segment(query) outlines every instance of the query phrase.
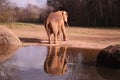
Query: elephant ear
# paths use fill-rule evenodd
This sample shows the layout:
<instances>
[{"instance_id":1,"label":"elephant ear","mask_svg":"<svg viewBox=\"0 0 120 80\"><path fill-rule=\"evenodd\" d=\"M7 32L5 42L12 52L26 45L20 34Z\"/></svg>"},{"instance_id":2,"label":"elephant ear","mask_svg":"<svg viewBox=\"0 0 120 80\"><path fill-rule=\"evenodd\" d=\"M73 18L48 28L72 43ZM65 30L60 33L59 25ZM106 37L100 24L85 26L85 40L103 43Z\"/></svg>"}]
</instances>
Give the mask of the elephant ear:
<instances>
[{"instance_id":1,"label":"elephant ear","mask_svg":"<svg viewBox=\"0 0 120 80\"><path fill-rule=\"evenodd\" d=\"M66 26L69 27L68 22L67 23L68 19L67 21L68 15L66 11L62 11L63 19L65 23Z\"/></svg>"},{"instance_id":2,"label":"elephant ear","mask_svg":"<svg viewBox=\"0 0 120 80\"><path fill-rule=\"evenodd\" d=\"M67 21L68 15L66 11L62 11L63 19L66 23Z\"/></svg>"}]
</instances>

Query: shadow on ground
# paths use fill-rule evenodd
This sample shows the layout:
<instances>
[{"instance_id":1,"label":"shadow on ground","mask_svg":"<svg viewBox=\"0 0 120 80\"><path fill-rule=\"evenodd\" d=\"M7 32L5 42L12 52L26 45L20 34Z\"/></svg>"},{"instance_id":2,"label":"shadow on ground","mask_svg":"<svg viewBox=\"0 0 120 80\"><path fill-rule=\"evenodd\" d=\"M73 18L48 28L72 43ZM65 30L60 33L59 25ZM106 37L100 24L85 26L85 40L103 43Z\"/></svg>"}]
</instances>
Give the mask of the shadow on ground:
<instances>
[{"instance_id":1,"label":"shadow on ground","mask_svg":"<svg viewBox=\"0 0 120 80\"><path fill-rule=\"evenodd\" d=\"M31 38L20 38L22 37L18 38L22 41L20 42L27 43L38 43L47 44L47 42L41 39Z\"/></svg>"}]
</instances>

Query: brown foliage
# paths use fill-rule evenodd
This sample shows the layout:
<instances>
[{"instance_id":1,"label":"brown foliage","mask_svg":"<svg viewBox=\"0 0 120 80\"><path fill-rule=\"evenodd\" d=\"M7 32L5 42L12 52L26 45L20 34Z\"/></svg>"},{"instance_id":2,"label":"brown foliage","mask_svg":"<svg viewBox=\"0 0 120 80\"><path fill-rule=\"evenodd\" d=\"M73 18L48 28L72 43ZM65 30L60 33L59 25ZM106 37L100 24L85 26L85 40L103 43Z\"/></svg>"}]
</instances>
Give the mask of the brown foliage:
<instances>
[{"instance_id":1,"label":"brown foliage","mask_svg":"<svg viewBox=\"0 0 120 80\"><path fill-rule=\"evenodd\" d=\"M30 4L29 3L26 7L22 7L12 6L14 5L10 6L11 3L8 3L10 4L5 6L7 7L2 7L0 4L0 22L3 22L1 23L6 22L14 22L12 21L26 22L38 23L43 22L44 18L46 17L48 13L47 12L47 8L46 10L34 5Z\"/></svg>"}]
</instances>

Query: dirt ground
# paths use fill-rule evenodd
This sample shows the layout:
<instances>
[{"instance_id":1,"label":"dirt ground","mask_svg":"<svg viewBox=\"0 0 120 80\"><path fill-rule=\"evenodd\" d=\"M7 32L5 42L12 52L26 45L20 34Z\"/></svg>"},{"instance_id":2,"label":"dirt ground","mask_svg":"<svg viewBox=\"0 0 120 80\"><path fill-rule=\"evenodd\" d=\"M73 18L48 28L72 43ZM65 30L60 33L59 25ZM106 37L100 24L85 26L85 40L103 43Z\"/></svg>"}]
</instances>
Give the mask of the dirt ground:
<instances>
[{"instance_id":1,"label":"dirt ground","mask_svg":"<svg viewBox=\"0 0 120 80\"><path fill-rule=\"evenodd\" d=\"M61 41L59 42L61 43L56 45L73 47L86 48L92 48L101 49L106 47L110 45L120 44L120 28L109 29L107 28L87 28L71 26L70 27L65 29L67 29L67 34L68 40L66 41ZM37 25L33 24L29 25L20 24L19 27L17 24L17 27L12 25L9 26L7 25L20 39L23 43L23 46L36 45L54 45L56 44L48 44L48 41L46 32L43 25ZM61 35L61 40L62 38L62 33Z\"/></svg>"}]
</instances>

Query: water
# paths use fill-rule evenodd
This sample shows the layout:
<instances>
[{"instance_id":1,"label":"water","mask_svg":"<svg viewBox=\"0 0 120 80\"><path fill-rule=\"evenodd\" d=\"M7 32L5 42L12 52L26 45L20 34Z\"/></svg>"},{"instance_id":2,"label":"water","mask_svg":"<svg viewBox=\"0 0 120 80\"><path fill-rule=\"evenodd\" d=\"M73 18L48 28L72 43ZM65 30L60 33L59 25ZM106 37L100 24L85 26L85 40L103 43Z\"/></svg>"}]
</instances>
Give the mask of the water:
<instances>
[{"instance_id":1,"label":"water","mask_svg":"<svg viewBox=\"0 0 120 80\"><path fill-rule=\"evenodd\" d=\"M103 68L99 67L99 68L95 66L96 58L97 55L100 50L92 49L84 49L65 47L53 46L49 47L45 46L30 46L26 47L23 47L19 49L15 52L14 50L10 51L8 51L8 54L0 54L0 63L1 61L0 68L0 80L120 80L120 71L119 69L115 69Z\"/></svg>"}]
</instances>

